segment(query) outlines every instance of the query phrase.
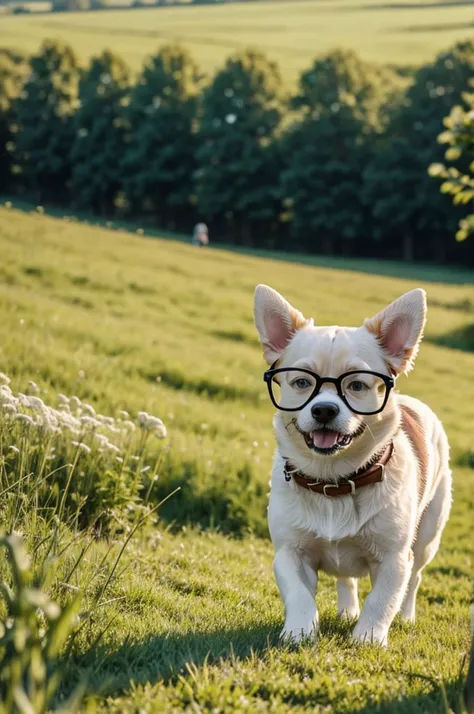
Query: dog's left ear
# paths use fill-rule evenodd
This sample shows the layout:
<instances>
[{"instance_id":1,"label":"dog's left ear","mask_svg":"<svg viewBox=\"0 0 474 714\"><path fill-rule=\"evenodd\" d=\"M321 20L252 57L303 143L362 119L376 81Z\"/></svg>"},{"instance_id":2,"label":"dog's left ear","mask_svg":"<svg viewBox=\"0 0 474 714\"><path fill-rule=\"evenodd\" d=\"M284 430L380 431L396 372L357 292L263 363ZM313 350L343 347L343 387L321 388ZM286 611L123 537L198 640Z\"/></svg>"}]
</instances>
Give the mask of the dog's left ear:
<instances>
[{"instance_id":1,"label":"dog's left ear","mask_svg":"<svg viewBox=\"0 0 474 714\"><path fill-rule=\"evenodd\" d=\"M310 325L312 321L308 320L276 291L265 285L259 284L255 290L254 303L254 314L255 322L264 353L265 360L270 365L280 358L297 330Z\"/></svg>"},{"instance_id":2,"label":"dog's left ear","mask_svg":"<svg viewBox=\"0 0 474 714\"><path fill-rule=\"evenodd\" d=\"M426 319L426 292L421 289L414 289L396 300L375 316L364 321L364 327L376 336L381 347L386 361L395 375L408 372L412 369L420 344Z\"/></svg>"}]
</instances>

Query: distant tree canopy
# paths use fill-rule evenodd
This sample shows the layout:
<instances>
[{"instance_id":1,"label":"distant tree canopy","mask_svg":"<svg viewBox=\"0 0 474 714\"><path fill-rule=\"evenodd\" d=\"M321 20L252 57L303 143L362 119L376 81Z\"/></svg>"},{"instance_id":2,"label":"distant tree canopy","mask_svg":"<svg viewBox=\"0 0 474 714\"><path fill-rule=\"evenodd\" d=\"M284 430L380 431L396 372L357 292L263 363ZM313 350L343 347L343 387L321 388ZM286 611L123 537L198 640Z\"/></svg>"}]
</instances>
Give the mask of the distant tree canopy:
<instances>
[{"instance_id":1,"label":"distant tree canopy","mask_svg":"<svg viewBox=\"0 0 474 714\"><path fill-rule=\"evenodd\" d=\"M453 235L460 216L458 211L439 199L436 186L427 175L427 167L440 157L441 151L436 139L442 128L443 118L453 105L459 102L474 69L474 45L471 41L457 44L450 50L439 55L434 62L422 67L417 71L401 105L392 111L384 139L365 173L365 186L366 200L371 206L377 234L380 240L400 243L401 253L406 259L418 258L426 254L443 263L454 249L447 237Z\"/></svg>"},{"instance_id":2,"label":"distant tree canopy","mask_svg":"<svg viewBox=\"0 0 474 714\"><path fill-rule=\"evenodd\" d=\"M114 212L114 203L123 183L123 159L125 148L126 125L124 111L129 100L130 84L130 73L123 60L107 50L101 56L92 59L89 68L81 77L78 96L79 104L73 120L74 134L70 151L71 176L69 185L73 202L79 207L105 215Z\"/></svg>"},{"instance_id":3,"label":"distant tree canopy","mask_svg":"<svg viewBox=\"0 0 474 714\"><path fill-rule=\"evenodd\" d=\"M350 242L363 239L370 222L369 211L363 200L361 173L371 158L372 145L384 124L383 110L389 97L394 101L400 80L389 70L382 70L360 60L355 53L338 50L321 59L316 60L312 68L301 76L298 91L292 102L294 109L298 110L302 119L296 121L287 135L284 153L286 168L282 176L284 200L291 222L291 231L297 243L305 250L329 253L351 250Z\"/></svg>"},{"instance_id":4,"label":"distant tree canopy","mask_svg":"<svg viewBox=\"0 0 474 714\"><path fill-rule=\"evenodd\" d=\"M68 198L67 186L71 171L69 156L74 136L74 113L77 108L77 98L79 79L79 71L76 58L71 48L57 41L46 41L37 55L32 56L29 63L29 73L23 86L23 91L15 103L15 112L14 121L17 127L14 151L14 161L16 170L21 176L21 185L39 200L64 200Z\"/></svg>"},{"instance_id":5,"label":"distant tree canopy","mask_svg":"<svg viewBox=\"0 0 474 714\"><path fill-rule=\"evenodd\" d=\"M13 52L5 50L0 52L0 190L7 190L14 182L14 177L12 173L13 159L13 148L16 130L15 121L15 103L21 92L27 69L27 64L25 58Z\"/></svg>"},{"instance_id":6,"label":"distant tree canopy","mask_svg":"<svg viewBox=\"0 0 474 714\"><path fill-rule=\"evenodd\" d=\"M52 7L53 11L58 12L71 11L75 12L80 11L87 11L91 9L92 5L92 0L53 0Z\"/></svg>"},{"instance_id":7,"label":"distant tree canopy","mask_svg":"<svg viewBox=\"0 0 474 714\"><path fill-rule=\"evenodd\" d=\"M152 213L159 224L171 226L179 225L179 217L192 222L193 218L191 208L193 202L196 143L196 121L198 108L199 76L197 66L187 51L176 45L165 47L155 56L148 60L132 91L130 103L127 111L128 131L124 160L123 190L133 211Z\"/></svg>"},{"instance_id":8,"label":"distant tree canopy","mask_svg":"<svg viewBox=\"0 0 474 714\"><path fill-rule=\"evenodd\" d=\"M438 138L440 144L449 144L445 154L446 161L460 164L460 166L447 166L441 163L432 163L429 169L430 176L445 180L441 186L441 191L452 196L453 204L458 205L472 204L474 200L474 92L465 93L463 97L466 107L456 105L444 122L446 129ZM460 241L464 240L470 235L474 233L474 212L460 220L456 238ZM470 85L474 90L474 81L470 80Z\"/></svg>"},{"instance_id":9,"label":"distant tree canopy","mask_svg":"<svg viewBox=\"0 0 474 714\"><path fill-rule=\"evenodd\" d=\"M474 73L474 42L460 42L417 71L403 72L362 61L354 52L336 50L318 59L303 73L292 96L285 93L277 66L258 51L246 50L230 58L214 77L204 79L190 54L177 44L166 46L148 60L134 83L121 59L108 51L93 59L85 70L80 69L72 49L60 43L49 41L25 63L0 52L0 151L4 152L0 170L0 189L36 199L81 208L100 214L126 216L174 230L190 231L195 222L203 221L209 226L211 241L293 250L474 264L474 241L456 242L452 236L464 237L473 224L468 205L472 198L472 94L466 93ZM439 186L427 173L432 164L431 172L443 178L442 190L454 195L454 203L439 196ZM447 116L443 140L449 144L444 164L444 148L437 140ZM467 109L459 108L464 98Z\"/></svg>"},{"instance_id":10,"label":"distant tree canopy","mask_svg":"<svg viewBox=\"0 0 474 714\"><path fill-rule=\"evenodd\" d=\"M200 210L212 220L217 220L222 231L227 232L226 223L231 225L234 238L237 242L251 243L250 226L252 220L271 219L277 212L278 178L268 170L275 160L271 147L280 122L282 109L281 78L276 65L268 60L259 52L247 51L228 60L225 66L215 77L203 94L198 134L196 184L197 200Z\"/></svg>"}]
</instances>

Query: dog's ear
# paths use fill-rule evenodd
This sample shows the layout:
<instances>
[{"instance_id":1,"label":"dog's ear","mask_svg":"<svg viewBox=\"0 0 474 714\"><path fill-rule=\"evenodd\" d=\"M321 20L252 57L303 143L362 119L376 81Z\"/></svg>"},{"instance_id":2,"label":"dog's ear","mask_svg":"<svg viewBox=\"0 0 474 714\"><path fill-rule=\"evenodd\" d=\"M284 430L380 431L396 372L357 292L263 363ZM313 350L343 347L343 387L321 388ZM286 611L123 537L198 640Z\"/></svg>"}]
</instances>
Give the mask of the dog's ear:
<instances>
[{"instance_id":1,"label":"dog's ear","mask_svg":"<svg viewBox=\"0 0 474 714\"><path fill-rule=\"evenodd\" d=\"M254 314L255 322L264 353L264 357L269 365L279 359L297 330L312 324L310 320L306 320L302 313L295 309L276 291L265 285L258 285L255 291L254 302Z\"/></svg>"},{"instance_id":2,"label":"dog's ear","mask_svg":"<svg viewBox=\"0 0 474 714\"><path fill-rule=\"evenodd\" d=\"M376 336L383 351L385 359L394 374L407 373L412 369L423 334L426 317L426 292L421 289L414 289L396 300L372 318L367 318L364 323L365 328Z\"/></svg>"}]
</instances>

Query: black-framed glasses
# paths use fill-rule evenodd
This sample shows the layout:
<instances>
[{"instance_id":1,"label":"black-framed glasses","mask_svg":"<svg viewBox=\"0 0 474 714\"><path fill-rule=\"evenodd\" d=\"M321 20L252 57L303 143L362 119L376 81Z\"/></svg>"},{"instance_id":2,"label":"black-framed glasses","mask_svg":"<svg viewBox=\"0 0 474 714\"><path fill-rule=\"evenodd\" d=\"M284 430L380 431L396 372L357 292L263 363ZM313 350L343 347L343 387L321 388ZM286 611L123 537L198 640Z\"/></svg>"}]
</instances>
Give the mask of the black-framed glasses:
<instances>
[{"instance_id":1,"label":"black-framed glasses","mask_svg":"<svg viewBox=\"0 0 474 714\"><path fill-rule=\"evenodd\" d=\"M277 409L285 411L298 411L305 407L319 392L324 383L329 383L335 385L338 395L351 411L360 415L373 415L381 412L386 406L390 392L395 387L395 381L392 377L379 373L367 370L354 370L344 373L337 378L323 377L307 369L283 368L274 368L275 362L270 369L264 372L264 380L267 384L271 401Z\"/></svg>"}]
</instances>

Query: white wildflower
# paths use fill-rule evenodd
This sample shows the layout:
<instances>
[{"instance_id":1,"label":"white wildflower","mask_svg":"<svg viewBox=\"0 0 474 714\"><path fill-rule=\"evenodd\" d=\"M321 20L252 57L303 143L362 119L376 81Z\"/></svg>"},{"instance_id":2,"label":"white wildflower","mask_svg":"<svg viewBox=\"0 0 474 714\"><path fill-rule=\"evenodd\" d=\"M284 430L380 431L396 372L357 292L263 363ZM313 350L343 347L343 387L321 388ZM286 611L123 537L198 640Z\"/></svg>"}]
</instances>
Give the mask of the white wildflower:
<instances>
[{"instance_id":1,"label":"white wildflower","mask_svg":"<svg viewBox=\"0 0 474 714\"><path fill-rule=\"evenodd\" d=\"M136 427L134 423L133 422L129 420L126 420L122 422L122 426L123 430L131 431L135 431Z\"/></svg>"},{"instance_id":2,"label":"white wildflower","mask_svg":"<svg viewBox=\"0 0 474 714\"><path fill-rule=\"evenodd\" d=\"M140 411L137 416L138 426L146 428L147 422L149 417L148 413L144 411Z\"/></svg>"},{"instance_id":3,"label":"white wildflower","mask_svg":"<svg viewBox=\"0 0 474 714\"><path fill-rule=\"evenodd\" d=\"M45 405L41 398L34 396L29 396L28 395L27 400L26 406L33 410L43 411L45 409Z\"/></svg>"},{"instance_id":4,"label":"white wildflower","mask_svg":"<svg viewBox=\"0 0 474 714\"><path fill-rule=\"evenodd\" d=\"M157 438L162 439L166 438L167 434L167 430L164 424L161 424L154 432L154 433Z\"/></svg>"},{"instance_id":5,"label":"white wildflower","mask_svg":"<svg viewBox=\"0 0 474 714\"><path fill-rule=\"evenodd\" d=\"M114 426L115 422L115 420L111 417L99 415L98 417L102 423L103 425L110 426Z\"/></svg>"},{"instance_id":6,"label":"white wildflower","mask_svg":"<svg viewBox=\"0 0 474 714\"><path fill-rule=\"evenodd\" d=\"M72 407L75 409L79 409L81 406L81 400L76 396L72 396L69 401L71 407Z\"/></svg>"},{"instance_id":7,"label":"white wildflower","mask_svg":"<svg viewBox=\"0 0 474 714\"><path fill-rule=\"evenodd\" d=\"M107 448L113 453L121 454L120 453L120 449L115 445L110 442L108 442Z\"/></svg>"},{"instance_id":8,"label":"white wildflower","mask_svg":"<svg viewBox=\"0 0 474 714\"><path fill-rule=\"evenodd\" d=\"M40 389L37 384L33 381L30 380L28 383L28 387L32 392L36 394L40 393Z\"/></svg>"},{"instance_id":9,"label":"white wildflower","mask_svg":"<svg viewBox=\"0 0 474 714\"><path fill-rule=\"evenodd\" d=\"M87 429L95 429L100 427L101 426L101 422L91 416L85 415L81 415L80 420L80 424Z\"/></svg>"},{"instance_id":10,"label":"white wildflower","mask_svg":"<svg viewBox=\"0 0 474 714\"><path fill-rule=\"evenodd\" d=\"M28 415L20 413L18 413L15 418L16 421L19 421L28 425L34 426L35 424L33 418Z\"/></svg>"},{"instance_id":11,"label":"white wildflower","mask_svg":"<svg viewBox=\"0 0 474 714\"><path fill-rule=\"evenodd\" d=\"M9 377L2 372L0 372L0 385L6 385L10 384L11 381Z\"/></svg>"},{"instance_id":12,"label":"white wildflower","mask_svg":"<svg viewBox=\"0 0 474 714\"><path fill-rule=\"evenodd\" d=\"M141 473L143 474L149 471L151 467L148 465L144 467L143 467L140 472Z\"/></svg>"},{"instance_id":13,"label":"white wildflower","mask_svg":"<svg viewBox=\"0 0 474 714\"><path fill-rule=\"evenodd\" d=\"M91 417L95 417L96 413L94 408L90 405L86 403L82 403L82 411L86 414Z\"/></svg>"},{"instance_id":14,"label":"white wildflower","mask_svg":"<svg viewBox=\"0 0 474 714\"><path fill-rule=\"evenodd\" d=\"M14 451L12 452L20 454L20 449L17 447L13 445L10 445L9 450Z\"/></svg>"},{"instance_id":15,"label":"white wildflower","mask_svg":"<svg viewBox=\"0 0 474 714\"><path fill-rule=\"evenodd\" d=\"M156 417L150 416L149 414L146 424L146 428L149 430L154 430L157 428L161 427L163 424L162 420Z\"/></svg>"},{"instance_id":16,"label":"white wildflower","mask_svg":"<svg viewBox=\"0 0 474 714\"><path fill-rule=\"evenodd\" d=\"M126 410L121 410L120 412L119 410L119 415L121 418L126 420L129 419L130 415L129 414Z\"/></svg>"},{"instance_id":17,"label":"white wildflower","mask_svg":"<svg viewBox=\"0 0 474 714\"><path fill-rule=\"evenodd\" d=\"M74 441L70 442L80 450L87 454L91 454L91 448L87 445L82 442Z\"/></svg>"}]
</instances>

